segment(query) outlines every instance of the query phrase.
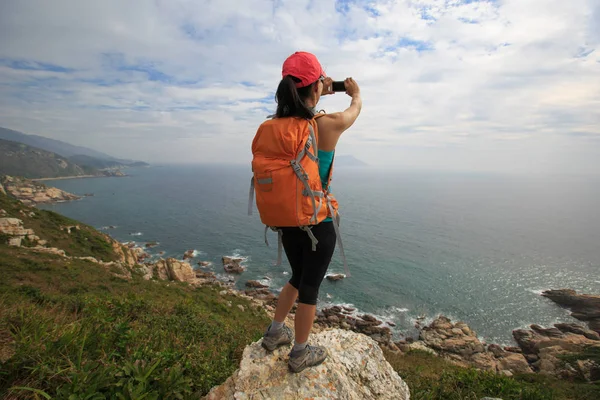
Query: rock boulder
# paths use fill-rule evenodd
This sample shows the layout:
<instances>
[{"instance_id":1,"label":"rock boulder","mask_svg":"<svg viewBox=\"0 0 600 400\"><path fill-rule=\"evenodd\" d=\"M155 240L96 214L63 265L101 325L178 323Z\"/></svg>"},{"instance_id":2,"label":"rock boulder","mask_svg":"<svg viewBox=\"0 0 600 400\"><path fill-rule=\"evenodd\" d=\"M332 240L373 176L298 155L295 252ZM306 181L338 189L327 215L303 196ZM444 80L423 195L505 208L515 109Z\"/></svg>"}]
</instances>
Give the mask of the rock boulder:
<instances>
[{"instance_id":1,"label":"rock boulder","mask_svg":"<svg viewBox=\"0 0 600 400\"><path fill-rule=\"evenodd\" d=\"M552 328L544 328L537 325L531 325L531 330L519 329L513 331L513 336L525 356L530 362L535 370L540 373L568 379L578 377L595 376L595 371L600 371L600 367L591 360L579 360L582 362L566 362L561 358L568 355L585 353L590 348L595 348L600 352L600 340L589 330L576 324L557 324ZM588 371L579 369L583 367L589 367Z\"/></svg>"},{"instance_id":2,"label":"rock boulder","mask_svg":"<svg viewBox=\"0 0 600 400\"><path fill-rule=\"evenodd\" d=\"M295 374L288 371L287 362L291 345L282 347L271 353L266 352L260 345L260 340L246 347L239 369L222 385L212 389L205 400L249 399L342 399L346 400L373 399L408 400L410 395L408 386L385 359L377 343L364 335L345 330L333 329L311 335L311 344L326 346L329 355L323 364Z\"/></svg>"},{"instance_id":3,"label":"rock boulder","mask_svg":"<svg viewBox=\"0 0 600 400\"><path fill-rule=\"evenodd\" d=\"M345 275L343 274L329 274L331 275L327 275L326 278L331 281L337 281L345 278Z\"/></svg>"},{"instance_id":4,"label":"rock boulder","mask_svg":"<svg viewBox=\"0 0 600 400\"><path fill-rule=\"evenodd\" d=\"M576 291L568 289L560 289L556 290L548 290L543 292L542 296L546 297L563 307L570 309L573 317L582 321L587 321L590 329L600 334L600 295L577 294Z\"/></svg>"},{"instance_id":5,"label":"rock boulder","mask_svg":"<svg viewBox=\"0 0 600 400\"><path fill-rule=\"evenodd\" d=\"M223 256L222 259L224 270L229 273L241 273L245 271L245 269L241 264L244 260L244 258Z\"/></svg>"},{"instance_id":6,"label":"rock boulder","mask_svg":"<svg viewBox=\"0 0 600 400\"><path fill-rule=\"evenodd\" d=\"M247 287L254 288L259 288L257 289L264 288L268 288L268 285L265 285L255 280L250 280L246 282L245 286Z\"/></svg>"}]
</instances>

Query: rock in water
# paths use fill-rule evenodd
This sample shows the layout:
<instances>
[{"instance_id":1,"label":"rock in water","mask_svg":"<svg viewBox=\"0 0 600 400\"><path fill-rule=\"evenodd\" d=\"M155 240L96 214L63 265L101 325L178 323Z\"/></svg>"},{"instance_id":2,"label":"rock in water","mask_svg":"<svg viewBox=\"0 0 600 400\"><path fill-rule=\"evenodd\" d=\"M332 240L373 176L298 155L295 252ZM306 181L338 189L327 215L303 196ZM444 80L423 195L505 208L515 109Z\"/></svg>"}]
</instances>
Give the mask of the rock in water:
<instances>
[{"instance_id":1,"label":"rock in water","mask_svg":"<svg viewBox=\"0 0 600 400\"><path fill-rule=\"evenodd\" d=\"M244 258L234 257L223 256L222 259L224 270L229 273L241 273L245 271L245 269L241 264L244 260Z\"/></svg>"},{"instance_id":2,"label":"rock in water","mask_svg":"<svg viewBox=\"0 0 600 400\"><path fill-rule=\"evenodd\" d=\"M375 341L364 335L340 329L333 329L311 335L310 342L315 345L321 345L327 348L329 355L323 364L309 368L297 374L288 371L287 362L291 345L281 347L270 354L260 346L260 340L246 347L244 351L240 367L223 385L213 388L205 400L229 399L244 400L273 399L283 400L302 399L342 399L346 400L373 399L408 400L410 395L408 386L385 359L381 350Z\"/></svg>"},{"instance_id":3,"label":"rock in water","mask_svg":"<svg viewBox=\"0 0 600 400\"><path fill-rule=\"evenodd\" d=\"M577 319L588 322L589 328L599 334L600 334L600 296L598 295L577 294L576 291L568 289L559 289L557 290L548 290L543 292L542 296L546 297L563 307L569 308L572 312L572 316Z\"/></svg>"},{"instance_id":4,"label":"rock in water","mask_svg":"<svg viewBox=\"0 0 600 400\"><path fill-rule=\"evenodd\" d=\"M193 250L188 250L184 253L183 260L191 259L194 258L194 250L192 249Z\"/></svg>"},{"instance_id":5,"label":"rock in water","mask_svg":"<svg viewBox=\"0 0 600 400\"><path fill-rule=\"evenodd\" d=\"M341 274L330 274L332 275L327 275L326 278L331 281L337 281L345 278L345 275Z\"/></svg>"}]
</instances>

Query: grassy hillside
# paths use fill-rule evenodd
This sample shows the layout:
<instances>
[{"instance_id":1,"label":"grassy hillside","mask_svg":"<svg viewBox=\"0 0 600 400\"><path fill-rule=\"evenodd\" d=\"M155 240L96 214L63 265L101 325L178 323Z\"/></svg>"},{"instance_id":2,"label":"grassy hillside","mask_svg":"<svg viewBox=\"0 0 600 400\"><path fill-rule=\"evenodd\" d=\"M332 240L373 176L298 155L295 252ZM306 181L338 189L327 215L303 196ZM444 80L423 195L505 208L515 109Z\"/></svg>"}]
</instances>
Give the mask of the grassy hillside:
<instances>
[{"instance_id":1,"label":"grassy hillside","mask_svg":"<svg viewBox=\"0 0 600 400\"><path fill-rule=\"evenodd\" d=\"M261 336L268 319L262 310L252 309L247 301L231 296L221 296L217 287L194 288L184 284L144 280L135 274L132 282L117 278L96 264L79 260L69 261L56 256L35 254L26 250L0 245L0 272L3 277L0 286L0 399L10 394L19 398L33 398L34 393L58 399L97 399L112 398L135 399L199 398L213 386L222 383L237 368L244 347Z\"/></svg>"},{"instance_id":2,"label":"grassy hillside","mask_svg":"<svg viewBox=\"0 0 600 400\"><path fill-rule=\"evenodd\" d=\"M50 152L33 147L24 144L0 139L0 175L6 175L21 176L27 178L51 178L65 176L76 176L94 174L97 172L94 168L84 168L55 153Z\"/></svg>"},{"instance_id":3,"label":"grassy hillside","mask_svg":"<svg viewBox=\"0 0 600 400\"><path fill-rule=\"evenodd\" d=\"M81 257L91 256L104 261L115 261L119 258L114 252L111 244L106 235L87 225L54 212L25 206L20 202L0 193L0 208L6 211L8 217L18 218L23 221L23 225L27 228L33 229L36 235L43 239L47 240L47 247L56 247L65 251L66 255ZM70 233L60 227L79 226L81 229L72 229Z\"/></svg>"},{"instance_id":4,"label":"grassy hillside","mask_svg":"<svg viewBox=\"0 0 600 400\"><path fill-rule=\"evenodd\" d=\"M269 319L264 310L238 297L221 293L217 286L193 287L185 283L145 280L133 268L131 281L115 276L111 269L88 261L32 252L25 248L8 247L0 236L0 376L0 398L15 399L177 399L197 399L206 394L212 386L223 383L238 366L244 347L261 337ZM410 387L412 400L478 400L486 396L512 400L583 400L600 398L600 386L572 383L536 375L508 377L457 367L426 353L415 351L402 355L385 352L386 358ZM52 212L30 208L0 193L0 206L9 216L22 219L25 227L34 229L38 235L72 255L92 256L106 260L114 259L105 236L92 228ZM59 228L66 225L79 225L80 229L70 235Z\"/></svg>"},{"instance_id":5,"label":"grassy hillside","mask_svg":"<svg viewBox=\"0 0 600 400\"><path fill-rule=\"evenodd\" d=\"M93 399L116 398L132 399L197 398L215 385L221 383L237 368L244 346L260 338L269 320L262 310L253 309L248 301L229 295L221 296L217 286L195 288L183 283L143 280L134 267L131 281L116 277L111 269L88 261L32 252L28 249L6 246L6 237L0 237L0 385L0 398L19 398ZM34 229L36 234L73 256L91 256L105 260L117 259L105 235L86 225L52 212L24 206L19 202L0 193L0 209L6 210L7 216L22 219L25 227ZM59 227L79 225L80 229L67 233Z\"/></svg>"}]
</instances>

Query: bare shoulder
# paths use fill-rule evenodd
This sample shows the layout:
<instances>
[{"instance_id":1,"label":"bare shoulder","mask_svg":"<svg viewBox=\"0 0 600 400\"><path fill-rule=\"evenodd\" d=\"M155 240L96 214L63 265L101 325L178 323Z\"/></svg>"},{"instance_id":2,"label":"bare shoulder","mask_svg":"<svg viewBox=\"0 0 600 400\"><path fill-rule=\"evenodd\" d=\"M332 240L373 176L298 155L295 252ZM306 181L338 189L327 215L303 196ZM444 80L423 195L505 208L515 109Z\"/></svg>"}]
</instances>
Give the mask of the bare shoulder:
<instances>
[{"instance_id":1,"label":"bare shoulder","mask_svg":"<svg viewBox=\"0 0 600 400\"><path fill-rule=\"evenodd\" d=\"M335 113L322 114L318 116L317 123L320 131L333 131L331 130L337 131L341 130L343 126L344 118L343 112L333 112Z\"/></svg>"},{"instance_id":2,"label":"bare shoulder","mask_svg":"<svg viewBox=\"0 0 600 400\"><path fill-rule=\"evenodd\" d=\"M325 151L331 151L335 149L339 138L344 129L343 115L339 111L334 113L321 115L316 121L317 122L319 139L319 148Z\"/></svg>"}]
</instances>

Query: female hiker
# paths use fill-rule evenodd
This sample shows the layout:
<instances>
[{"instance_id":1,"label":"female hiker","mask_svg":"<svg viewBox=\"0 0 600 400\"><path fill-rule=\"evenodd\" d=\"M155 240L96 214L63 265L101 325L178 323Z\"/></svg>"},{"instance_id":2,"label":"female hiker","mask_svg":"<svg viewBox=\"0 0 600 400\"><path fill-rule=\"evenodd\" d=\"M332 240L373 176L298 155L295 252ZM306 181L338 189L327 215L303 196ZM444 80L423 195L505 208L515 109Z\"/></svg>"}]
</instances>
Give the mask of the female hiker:
<instances>
[{"instance_id":1,"label":"female hiker","mask_svg":"<svg viewBox=\"0 0 600 400\"><path fill-rule=\"evenodd\" d=\"M329 203L323 196L328 198L330 174L335 149L341 134L352 125L359 115L362 105L359 87L351 77L344 81L346 93L352 99L349 106L345 111L328 114L316 113L315 108L321 96L332 94L332 79L326 76L317 58L312 53L296 52L285 60L282 70L282 79L276 91L277 110L274 118L263 123L253 143L255 159L263 155L262 162L276 163L273 152L283 153L281 169L272 164L257 172L257 168L265 165L253 160L254 177L256 181L257 204L264 223L268 226L276 225L282 234L281 241L292 270L292 276L279 295L274 319L265 332L262 342L264 348L271 351L282 345L289 344L294 337L291 329L283 324L297 297L299 302L295 316L295 341L289 356L288 367L293 372L299 372L309 367L321 364L327 357L326 348L308 345L309 334L314 320L319 289L334 252L336 237ZM286 212L285 198L291 196L290 208L299 213L304 212L297 209L296 191L307 206L303 208L307 219L312 222L303 227L301 223L279 224L270 224L276 214ZM307 139L307 121L314 131L316 144ZM302 179L303 174L305 179L316 179L317 189ZM268 196L281 196L268 204ZM301 149L298 162L294 164L298 149ZM295 213L293 221L300 221L302 216L296 217ZM278 189L287 193L274 194ZM309 157L314 151L319 157ZM290 189L281 190L287 184ZM305 190L310 185L312 190Z\"/></svg>"}]
</instances>

